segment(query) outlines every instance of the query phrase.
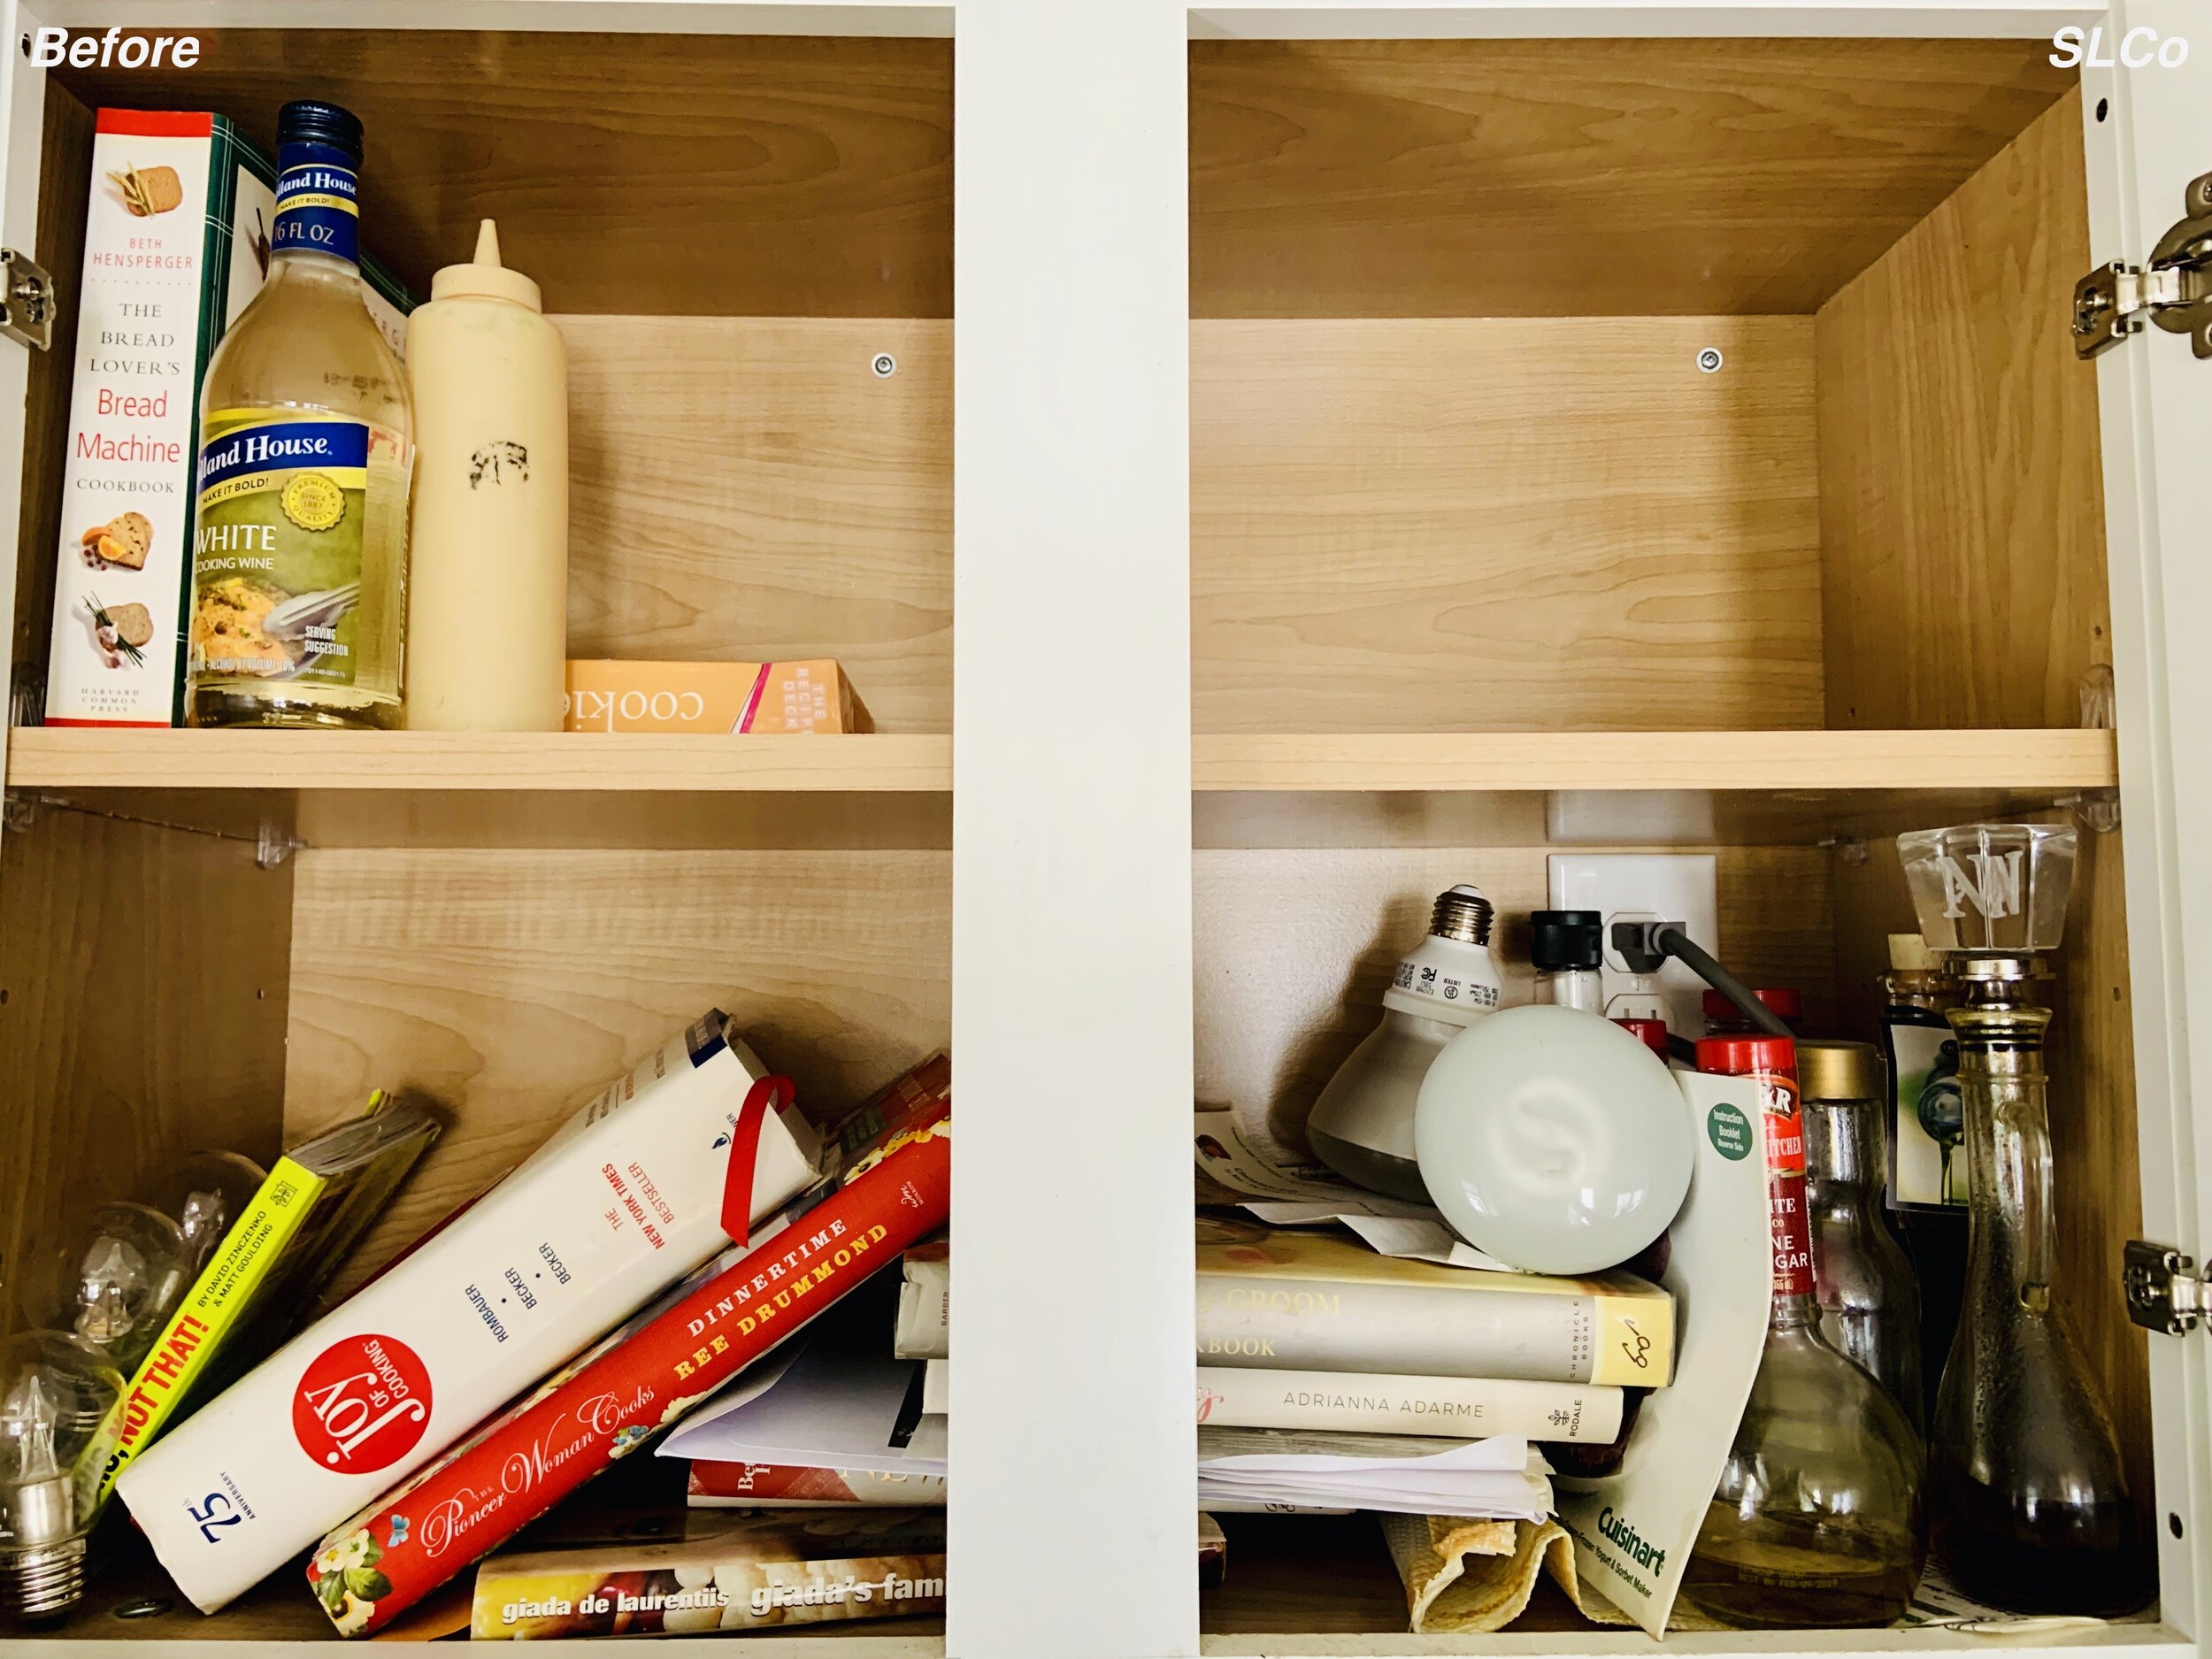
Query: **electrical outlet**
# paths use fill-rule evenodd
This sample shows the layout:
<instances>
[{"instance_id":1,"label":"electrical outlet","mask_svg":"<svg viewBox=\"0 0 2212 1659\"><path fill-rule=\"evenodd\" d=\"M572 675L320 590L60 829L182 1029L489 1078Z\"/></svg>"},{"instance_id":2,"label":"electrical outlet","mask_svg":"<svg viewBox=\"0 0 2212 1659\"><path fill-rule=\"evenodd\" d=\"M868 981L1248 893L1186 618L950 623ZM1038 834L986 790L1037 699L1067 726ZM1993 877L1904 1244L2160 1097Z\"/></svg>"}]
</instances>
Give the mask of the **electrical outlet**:
<instances>
[{"instance_id":1,"label":"electrical outlet","mask_svg":"<svg viewBox=\"0 0 2212 1659\"><path fill-rule=\"evenodd\" d=\"M1548 857L1549 903L1555 909L1596 910L1604 917L1601 980L1607 1014L1612 1018L1663 1018L1673 1033L1694 1039L1703 1033L1702 981L1678 961L1667 960L1658 976L1634 975L1612 944L1612 926L1620 921L1671 921L1682 924L1692 940L1718 958L1722 956L1717 927L1715 857L1711 855L1636 855L1555 853Z\"/></svg>"}]
</instances>

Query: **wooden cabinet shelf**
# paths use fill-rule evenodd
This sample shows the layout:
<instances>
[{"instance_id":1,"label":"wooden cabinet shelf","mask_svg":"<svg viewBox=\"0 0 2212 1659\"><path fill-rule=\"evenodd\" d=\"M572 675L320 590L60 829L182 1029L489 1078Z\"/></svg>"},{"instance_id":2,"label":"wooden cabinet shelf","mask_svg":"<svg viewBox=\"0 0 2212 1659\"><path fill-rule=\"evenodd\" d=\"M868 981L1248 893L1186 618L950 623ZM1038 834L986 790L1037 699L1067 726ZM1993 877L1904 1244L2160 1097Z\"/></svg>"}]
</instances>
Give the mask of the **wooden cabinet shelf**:
<instances>
[{"instance_id":1,"label":"wooden cabinet shelf","mask_svg":"<svg viewBox=\"0 0 2212 1659\"><path fill-rule=\"evenodd\" d=\"M334 733L240 729L200 731L24 728L9 734L7 782L13 788L125 788L262 789L277 784L300 790L416 790L626 792L818 791L902 793L949 790L952 741L947 734L862 734L833 736L552 733Z\"/></svg>"},{"instance_id":2,"label":"wooden cabinet shelf","mask_svg":"<svg viewBox=\"0 0 2212 1659\"><path fill-rule=\"evenodd\" d=\"M2117 787L2116 738L2109 731L2053 730L1807 731L1202 734L1194 738L1194 787L1214 791L1709 791L1977 789L2068 792Z\"/></svg>"},{"instance_id":3,"label":"wooden cabinet shelf","mask_svg":"<svg viewBox=\"0 0 2212 1659\"><path fill-rule=\"evenodd\" d=\"M10 733L6 785L17 796L133 819L259 840L273 833L311 847L941 849L950 846L951 739L943 733L812 736L125 730L26 728Z\"/></svg>"}]
</instances>

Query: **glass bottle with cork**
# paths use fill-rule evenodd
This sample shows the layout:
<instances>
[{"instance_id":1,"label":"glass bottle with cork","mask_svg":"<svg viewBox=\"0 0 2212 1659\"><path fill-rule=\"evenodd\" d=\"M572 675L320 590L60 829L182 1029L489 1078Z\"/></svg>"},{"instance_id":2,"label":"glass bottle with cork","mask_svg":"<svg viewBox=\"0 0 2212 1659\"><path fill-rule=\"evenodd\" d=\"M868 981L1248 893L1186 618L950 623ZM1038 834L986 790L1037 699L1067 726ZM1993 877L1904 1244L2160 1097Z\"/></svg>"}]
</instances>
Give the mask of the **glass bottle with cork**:
<instances>
[{"instance_id":1,"label":"glass bottle with cork","mask_svg":"<svg viewBox=\"0 0 2212 1659\"><path fill-rule=\"evenodd\" d=\"M1757 1091L1769 1166L1774 1283L1766 1345L1739 1429L1684 1575L1680 1594L1698 1610L1725 1624L1750 1628L1868 1626L1888 1624L1907 1610L1923 1563L1922 1450L1903 1413L1874 1378L1830 1344L1821 1333L1805 1202L1804 1133L1792 1040L1762 1036L1706 1038L1698 1044L1699 1071L1746 1078Z\"/></svg>"},{"instance_id":2,"label":"glass bottle with cork","mask_svg":"<svg viewBox=\"0 0 2212 1659\"><path fill-rule=\"evenodd\" d=\"M403 370L365 305L359 273L357 182L362 154L362 125L349 111L324 102L294 101L280 112L276 206L267 280L216 349L203 385L188 656L188 720L195 726L396 726L402 724L408 502L414 427Z\"/></svg>"},{"instance_id":3,"label":"glass bottle with cork","mask_svg":"<svg viewBox=\"0 0 2212 1659\"><path fill-rule=\"evenodd\" d=\"M1884 1383L1917 1432L1924 1425L1925 1394L1922 1379L1919 1297L1910 1262L1885 1221L1881 1195L1886 1164L1886 1080L1878 1056L1870 1044L1801 1038L1796 1049L1807 1140L1807 1200L1821 1329L1831 1343Z\"/></svg>"}]
</instances>

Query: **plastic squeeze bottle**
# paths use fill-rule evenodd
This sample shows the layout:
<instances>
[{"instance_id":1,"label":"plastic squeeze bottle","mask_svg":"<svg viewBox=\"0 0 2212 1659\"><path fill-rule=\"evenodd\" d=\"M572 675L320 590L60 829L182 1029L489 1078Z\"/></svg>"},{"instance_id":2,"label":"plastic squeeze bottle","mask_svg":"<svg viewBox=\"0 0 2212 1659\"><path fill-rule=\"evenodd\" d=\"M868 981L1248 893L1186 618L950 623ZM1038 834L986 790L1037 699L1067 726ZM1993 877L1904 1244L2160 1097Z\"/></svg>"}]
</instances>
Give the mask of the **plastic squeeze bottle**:
<instances>
[{"instance_id":1,"label":"plastic squeeze bottle","mask_svg":"<svg viewBox=\"0 0 2212 1659\"><path fill-rule=\"evenodd\" d=\"M410 728L450 731L557 731L562 728L565 688L569 456L565 353L558 331L544 318L537 283L502 265L494 220L485 219L472 262L442 267L433 278L431 298L409 318L407 359L418 424L405 707Z\"/></svg>"}]
</instances>

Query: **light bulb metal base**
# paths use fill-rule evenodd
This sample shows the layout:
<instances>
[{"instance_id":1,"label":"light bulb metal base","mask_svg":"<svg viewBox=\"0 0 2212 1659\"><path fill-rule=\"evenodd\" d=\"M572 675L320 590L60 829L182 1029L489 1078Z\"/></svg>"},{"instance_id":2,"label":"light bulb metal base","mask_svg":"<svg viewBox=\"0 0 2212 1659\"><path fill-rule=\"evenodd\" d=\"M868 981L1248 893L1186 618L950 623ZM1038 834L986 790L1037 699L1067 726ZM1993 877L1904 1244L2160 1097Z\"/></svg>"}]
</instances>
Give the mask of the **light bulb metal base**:
<instances>
[{"instance_id":1,"label":"light bulb metal base","mask_svg":"<svg viewBox=\"0 0 2212 1659\"><path fill-rule=\"evenodd\" d=\"M64 1613L81 1600L85 1587L87 1548L84 1537L75 1537L53 1543L13 1549L0 1548L0 1612L19 1619L40 1619Z\"/></svg>"}]
</instances>

